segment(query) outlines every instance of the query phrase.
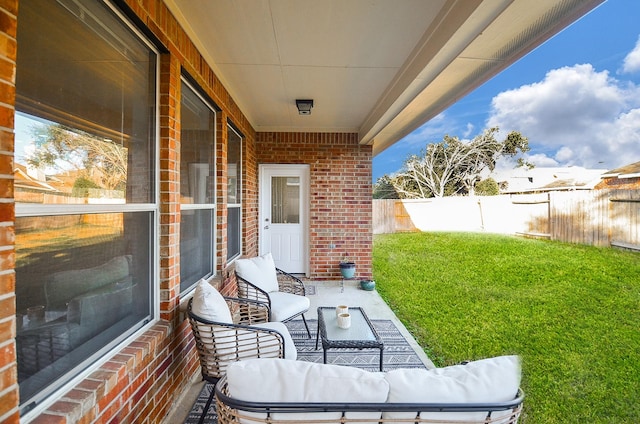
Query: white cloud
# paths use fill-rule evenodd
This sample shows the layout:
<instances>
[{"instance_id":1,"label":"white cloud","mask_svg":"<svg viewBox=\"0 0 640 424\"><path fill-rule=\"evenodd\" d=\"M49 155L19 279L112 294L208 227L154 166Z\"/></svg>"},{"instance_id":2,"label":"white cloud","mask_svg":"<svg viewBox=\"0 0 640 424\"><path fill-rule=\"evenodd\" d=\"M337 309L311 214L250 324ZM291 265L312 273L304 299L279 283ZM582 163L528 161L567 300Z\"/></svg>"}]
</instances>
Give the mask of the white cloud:
<instances>
[{"instance_id":1,"label":"white cloud","mask_svg":"<svg viewBox=\"0 0 640 424\"><path fill-rule=\"evenodd\" d=\"M400 144L411 147L425 147L427 143L440 142L445 134L448 134L453 125L446 116L444 112L439 114L408 135L403 138Z\"/></svg>"},{"instance_id":2,"label":"white cloud","mask_svg":"<svg viewBox=\"0 0 640 424\"><path fill-rule=\"evenodd\" d=\"M597 72L590 64L584 64L549 71L541 82L536 83L501 93L494 97L487 127L500 126L501 132L517 130L528 137L531 149L530 156L541 163L555 163L560 166L569 165L603 168L611 168L640 160L640 89L631 83L623 83L609 76L608 71Z\"/></svg>"},{"instance_id":3,"label":"white cloud","mask_svg":"<svg viewBox=\"0 0 640 424\"><path fill-rule=\"evenodd\" d=\"M560 166L559 162L543 153L539 154L525 155L527 162L531 163L537 168L541 168L556 167ZM518 167L516 159L507 157L503 157L497 161L495 170L499 173L504 172L510 173L511 172Z\"/></svg>"},{"instance_id":4,"label":"white cloud","mask_svg":"<svg viewBox=\"0 0 640 424\"><path fill-rule=\"evenodd\" d=\"M561 148L557 151L554 158L561 162L570 162L575 154L571 148L565 146Z\"/></svg>"},{"instance_id":5,"label":"white cloud","mask_svg":"<svg viewBox=\"0 0 640 424\"><path fill-rule=\"evenodd\" d=\"M543 154L536 154L538 155L533 155L529 157L529 162L533 163L535 166L540 168L545 167L557 167L559 164L556 160L547 156Z\"/></svg>"},{"instance_id":6,"label":"white cloud","mask_svg":"<svg viewBox=\"0 0 640 424\"><path fill-rule=\"evenodd\" d=\"M640 71L640 36L634 48L624 59L623 64L622 71L626 73L632 73Z\"/></svg>"},{"instance_id":7,"label":"white cloud","mask_svg":"<svg viewBox=\"0 0 640 424\"><path fill-rule=\"evenodd\" d=\"M444 113L444 111L406 136L400 141L392 145L384 152L374 158L374 180L385 174L392 175L402 168L404 161L412 154L420 154L421 150L425 148L428 143L441 141L443 136L452 125Z\"/></svg>"},{"instance_id":8,"label":"white cloud","mask_svg":"<svg viewBox=\"0 0 640 424\"><path fill-rule=\"evenodd\" d=\"M468 138L472 136L474 129L475 131L475 126L471 123L467 123L466 128L463 133L463 137L466 138Z\"/></svg>"}]
</instances>

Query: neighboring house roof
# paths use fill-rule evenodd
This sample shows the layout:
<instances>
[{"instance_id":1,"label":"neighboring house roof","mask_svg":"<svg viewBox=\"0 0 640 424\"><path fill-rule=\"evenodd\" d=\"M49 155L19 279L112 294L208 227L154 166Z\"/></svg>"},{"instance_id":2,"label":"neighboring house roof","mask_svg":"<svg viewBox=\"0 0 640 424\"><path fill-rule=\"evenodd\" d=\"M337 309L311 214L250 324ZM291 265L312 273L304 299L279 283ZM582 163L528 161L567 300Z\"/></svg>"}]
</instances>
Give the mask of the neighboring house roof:
<instances>
[{"instance_id":1,"label":"neighboring house roof","mask_svg":"<svg viewBox=\"0 0 640 424\"><path fill-rule=\"evenodd\" d=\"M599 189L635 190L640 189L640 162L636 162L628 165L608 171L602 175L602 179L596 188Z\"/></svg>"},{"instance_id":2,"label":"neighboring house roof","mask_svg":"<svg viewBox=\"0 0 640 424\"><path fill-rule=\"evenodd\" d=\"M360 144L373 145L373 154L378 154L429 120L596 7L604 0L481 1L477 0L401 0L397 1L343 0L304 1L294 0L226 1L163 0L257 132L358 132ZM314 99L312 115L298 115L295 99Z\"/></svg>"},{"instance_id":3,"label":"neighboring house roof","mask_svg":"<svg viewBox=\"0 0 640 424\"><path fill-rule=\"evenodd\" d=\"M78 176L76 171L67 171L63 173L55 175L47 175L43 172L15 162L14 169L14 184L16 188L27 189L31 191L50 192L69 193L73 190L73 185Z\"/></svg>"},{"instance_id":4,"label":"neighboring house roof","mask_svg":"<svg viewBox=\"0 0 640 424\"><path fill-rule=\"evenodd\" d=\"M57 189L48 184L43 174L39 175L33 172L29 172L26 166L18 164L15 164L14 169L14 185L16 189L23 188L31 191L50 192L56 192Z\"/></svg>"},{"instance_id":5,"label":"neighboring house roof","mask_svg":"<svg viewBox=\"0 0 640 424\"><path fill-rule=\"evenodd\" d=\"M550 183L541 187L540 186L540 190L546 190L550 191L555 190L566 190L589 189L593 189L598 182L599 182L599 178L596 179L591 179L587 181L583 180L575 179L570 179L558 180Z\"/></svg>"},{"instance_id":6,"label":"neighboring house roof","mask_svg":"<svg viewBox=\"0 0 640 424\"><path fill-rule=\"evenodd\" d=\"M640 162L636 162L613 170L608 171L602 175L602 178L636 178L640 177Z\"/></svg>"},{"instance_id":7,"label":"neighboring house roof","mask_svg":"<svg viewBox=\"0 0 640 424\"><path fill-rule=\"evenodd\" d=\"M587 169L580 167L565 167L543 168L531 168L533 169L519 168L499 172L492 176L500 185L506 185L506 188L501 192L508 193L541 192L567 190L584 190L593 189L601 180L601 175L607 170L601 169Z\"/></svg>"}]
</instances>

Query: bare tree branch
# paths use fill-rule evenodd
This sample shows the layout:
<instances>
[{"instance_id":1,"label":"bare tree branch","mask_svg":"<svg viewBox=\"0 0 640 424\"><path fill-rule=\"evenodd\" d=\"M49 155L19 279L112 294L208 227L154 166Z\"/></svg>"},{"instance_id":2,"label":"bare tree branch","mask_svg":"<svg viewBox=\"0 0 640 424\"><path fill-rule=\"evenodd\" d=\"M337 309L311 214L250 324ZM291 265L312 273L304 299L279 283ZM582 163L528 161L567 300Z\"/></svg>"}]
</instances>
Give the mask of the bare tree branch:
<instances>
[{"instance_id":1,"label":"bare tree branch","mask_svg":"<svg viewBox=\"0 0 640 424\"><path fill-rule=\"evenodd\" d=\"M85 178L93 182L98 186L108 190L121 189L126 182L127 173L128 149L120 144L109 140L105 140L88 133L56 124L33 127L31 130L36 149L25 158L28 164L36 168L51 168L61 171L72 169L76 171L79 177Z\"/></svg>"},{"instance_id":2,"label":"bare tree branch","mask_svg":"<svg viewBox=\"0 0 640 424\"><path fill-rule=\"evenodd\" d=\"M499 130L495 127L486 130L470 142L462 142L456 137L445 136L441 142L429 144L421 155L412 155L406 159L403 170L388 180L401 198L414 198L441 197L454 194L465 193L473 194L475 185L481 178L481 174L486 170L492 171L501 157L511 157L529 150L527 138L515 131L508 134L503 142L496 141L496 135ZM520 159L517 163L530 165Z\"/></svg>"}]
</instances>

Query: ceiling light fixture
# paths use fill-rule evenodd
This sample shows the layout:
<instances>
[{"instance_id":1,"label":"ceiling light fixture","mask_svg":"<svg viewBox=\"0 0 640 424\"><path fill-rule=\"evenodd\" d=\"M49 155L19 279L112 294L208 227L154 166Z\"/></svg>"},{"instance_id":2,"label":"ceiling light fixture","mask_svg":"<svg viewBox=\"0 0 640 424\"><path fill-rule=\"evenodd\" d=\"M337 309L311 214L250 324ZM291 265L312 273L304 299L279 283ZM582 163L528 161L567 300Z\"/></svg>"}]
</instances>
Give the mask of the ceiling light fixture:
<instances>
[{"instance_id":1,"label":"ceiling light fixture","mask_svg":"<svg viewBox=\"0 0 640 424\"><path fill-rule=\"evenodd\" d=\"M312 99L296 99L296 104L298 111L300 115L310 115L311 113L311 109L313 108L314 102Z\"/></svg>"}]
</instances>

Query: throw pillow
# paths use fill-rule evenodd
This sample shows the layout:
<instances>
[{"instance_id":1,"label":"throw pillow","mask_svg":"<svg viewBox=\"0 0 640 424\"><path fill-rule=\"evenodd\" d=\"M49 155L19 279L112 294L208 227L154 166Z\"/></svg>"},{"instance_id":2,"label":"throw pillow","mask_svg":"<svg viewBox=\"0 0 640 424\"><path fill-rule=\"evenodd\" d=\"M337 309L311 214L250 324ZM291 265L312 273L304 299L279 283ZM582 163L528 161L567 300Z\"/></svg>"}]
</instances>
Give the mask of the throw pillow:
<instances>
[{"instance_id":1,"label":"throw pillow","mask_svg":"<svg viewBox=\"0 0 640 424\"><path fill-rule=\"evenodd\" d=\"M210 284L202 278L198 283L195 290L192 303L192 312L199 317L211 321L226 323L233 323L232 318L227 303L219 292Z\"/></svg>"},{"instance_id":2,"label":"throw pillow","mask_svg":"<svg viewBox=\"0 0 640 424\"><path fill-rule=\"evenodd\" d=\"M279 290L276 269L271 253L267 253L267 254L260 256L247 259L238 259L235 263L235 269L238 275L247 281L253 284L268 293L274 292Z\"/></svg>"}]
</instances>

